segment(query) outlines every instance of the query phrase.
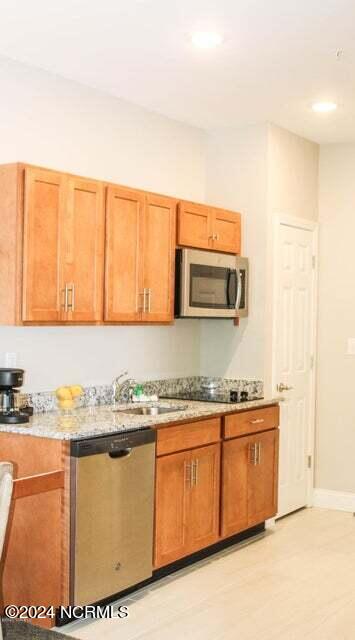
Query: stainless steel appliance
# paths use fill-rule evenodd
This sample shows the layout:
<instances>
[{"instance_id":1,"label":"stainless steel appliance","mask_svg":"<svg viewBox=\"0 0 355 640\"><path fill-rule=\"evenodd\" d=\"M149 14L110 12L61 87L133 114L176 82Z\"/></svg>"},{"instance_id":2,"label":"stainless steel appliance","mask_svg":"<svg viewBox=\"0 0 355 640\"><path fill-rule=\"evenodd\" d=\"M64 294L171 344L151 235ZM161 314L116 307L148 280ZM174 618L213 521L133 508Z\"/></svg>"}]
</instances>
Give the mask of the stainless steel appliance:
<instances>
[{"instance_id":1,"label":"stainless steel appliance","mask_svg":"<svg viewBox=\"0 0 355 640\"><path fill-rule=\"evenodd\" d=\"M243 317L248 315L248 259L233 255L192 249L178 249L176 255L175 317L222 318Z\"/></svg>"},{"instance_id":2,"label":"stainless steel appliance","mask_svg":"<svg viewBox=\"0 0 355 640\"><path fill-rule=\"evenodd\" d=\"M29 415L32 415L33 411L30 407L19 407L18 400L18 388L23 385L24 373L24 369L8 368L0 368L0 423L7 424L16 424L27 423L29 420Z\"/></svg>"},{"instance_id":3,"label":"stainless steel appliance","mask_svg":"<svg viewBox=\"0 0 355 640\"><path fill-rule=\"evenodd\" d=\"M155 430L146 429L138 431L99 437L71 442L71 486L72 500L71 523L71 567L70 594L71 604L77 605L92 604L114 595L149 578L152 574L155 450Z\"/></svg>"}]
</instances>

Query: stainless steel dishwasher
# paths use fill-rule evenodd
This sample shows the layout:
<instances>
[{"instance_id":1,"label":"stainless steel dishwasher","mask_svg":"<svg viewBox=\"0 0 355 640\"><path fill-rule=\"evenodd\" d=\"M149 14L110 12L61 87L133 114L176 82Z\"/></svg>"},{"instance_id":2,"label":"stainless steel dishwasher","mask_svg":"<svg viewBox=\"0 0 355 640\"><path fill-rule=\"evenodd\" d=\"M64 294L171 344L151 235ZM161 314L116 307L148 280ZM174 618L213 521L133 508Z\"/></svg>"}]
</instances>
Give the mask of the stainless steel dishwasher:
<instances>
[{"instance_id":1,"label":"stainless steel dishwasher","mask_svg":"<svg viewBox=\"0 0 355 640\"><path fill-rule=\"evenodd\" d=\"M152 575L154 493L155 451L155 431L150 429L71 442L71 515L70 596L71 604L77 605L92 604L122 591L144 580Z\"/></svg>"}]
</instances>

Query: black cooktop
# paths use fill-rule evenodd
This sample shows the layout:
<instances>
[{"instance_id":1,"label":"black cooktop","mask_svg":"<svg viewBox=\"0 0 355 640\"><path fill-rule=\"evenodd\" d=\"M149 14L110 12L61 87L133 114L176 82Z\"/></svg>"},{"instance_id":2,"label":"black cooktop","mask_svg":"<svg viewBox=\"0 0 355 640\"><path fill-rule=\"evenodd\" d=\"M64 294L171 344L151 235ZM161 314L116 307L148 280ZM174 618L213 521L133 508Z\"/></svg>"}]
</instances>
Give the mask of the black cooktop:
<instances>
[{"instance_id":1,"label":"black cooktop","mask_svg":"<svg viewBox=\"0 0 355 640\"><path fill-rule=\"evenodd\" d=\"M184 392L164 395L160 395L160 398L199 401L221 403L241 403L250 401L264 399L261 397L249 395L248 391L228 390L224 390L218 389L214 390L200 389L192 392Z\"/></svg>"}]
</instances>

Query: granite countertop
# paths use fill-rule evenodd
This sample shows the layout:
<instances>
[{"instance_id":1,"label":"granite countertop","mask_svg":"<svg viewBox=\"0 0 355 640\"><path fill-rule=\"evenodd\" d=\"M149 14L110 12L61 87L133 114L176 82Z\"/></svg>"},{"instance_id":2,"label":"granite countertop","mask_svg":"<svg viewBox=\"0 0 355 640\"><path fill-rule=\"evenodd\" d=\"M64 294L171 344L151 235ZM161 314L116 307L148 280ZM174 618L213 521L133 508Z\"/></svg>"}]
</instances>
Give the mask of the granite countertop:
<instances>
[{"instance_id":1,"label":"granite countertop","mask_svg":"<svg viewBox=\"0 0 355 640\"><path fill-rule=\"evenodd\" d=\"M4 619L2 622L4 640L75 640L70 636L61 634L51 630L41 628L23 621L13 620L8 620Z\"/></svg>"},{"instance_id":2,"label":"granite countertop","mask_svg":"<svg viewBox=\"0 0 355 640\"><path fill-rule=\"evenodd\" d=\"M66 440L82 439L95 436L112 434L123 431L132 431L193 419L238 412L279 403L281 398L270 398L234 404L194 401L170 400L161 400L157 403L145 403L140 406L156 405L167 407L183 407L183 410L155 416L130 415L116 412L112 409L120 409L133 406L124 404L114 406L110 405L97 406L77 409L70 415L63 415L57 411L34 415L27 424L12 425L0 424L0 432L15 433L47 438Z\"/></svg>"}]
</instances>

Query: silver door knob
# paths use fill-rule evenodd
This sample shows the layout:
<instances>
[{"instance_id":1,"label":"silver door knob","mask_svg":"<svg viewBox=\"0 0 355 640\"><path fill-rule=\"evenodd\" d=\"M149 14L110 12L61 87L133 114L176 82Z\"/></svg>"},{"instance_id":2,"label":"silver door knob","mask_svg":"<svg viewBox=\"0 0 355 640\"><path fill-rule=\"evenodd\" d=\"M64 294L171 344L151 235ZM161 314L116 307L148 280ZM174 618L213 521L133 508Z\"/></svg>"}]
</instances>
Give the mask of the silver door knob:
<instances>
[{"instance_id":1,"label":"silver door knob","mask_svg":"<svg viewBox=\"0 0 355 640\"><path fill-rule=\"evenodd\" d=\"M291 386L289 386L282 383L279 383L277 386L277 391L281 392L286 391L292 390L294 388Z\"/></svg>"}]
</instances>

